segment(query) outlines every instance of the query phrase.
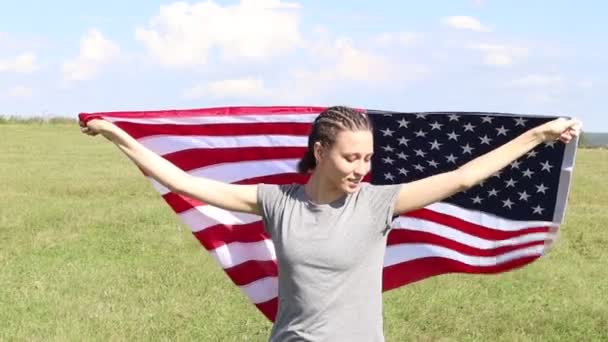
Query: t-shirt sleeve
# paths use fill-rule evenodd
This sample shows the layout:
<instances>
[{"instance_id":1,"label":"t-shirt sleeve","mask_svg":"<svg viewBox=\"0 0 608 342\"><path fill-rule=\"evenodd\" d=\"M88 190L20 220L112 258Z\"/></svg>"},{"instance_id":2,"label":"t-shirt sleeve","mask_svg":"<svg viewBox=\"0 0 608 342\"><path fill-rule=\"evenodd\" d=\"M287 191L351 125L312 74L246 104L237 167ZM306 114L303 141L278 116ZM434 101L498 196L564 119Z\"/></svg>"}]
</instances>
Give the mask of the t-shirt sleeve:
<instances>
[{"instance_id":1,"label":"t-shirt sleeve","mask_svg":"<svg viewBox=\"0 0 608 342\"><path fill-rule=\"evenodd\" d=\"M265 184L258 184L257 191L257 199L263 222L265 232L271 236L272 236L279 222L279 214L281 210L279 207L283 201L280 200L284 197L284 192L281 186L276 184Z\"/></svg>"},{"instance_id":2,"label":"t-shirt sleeve","mask_svg":"<svg viewBox=\"0 0 608 342\"><path fill-rule=\"evenodd\" d=\"M370 212L374 219L374 222L378 222L381 226L381 231L387 232L392 228L391 224L395 217L394 209L401 188L401 184L377 185L370 185L366 188L366 200L369 204L370 208Z\"/></svg>"}]
</instances>

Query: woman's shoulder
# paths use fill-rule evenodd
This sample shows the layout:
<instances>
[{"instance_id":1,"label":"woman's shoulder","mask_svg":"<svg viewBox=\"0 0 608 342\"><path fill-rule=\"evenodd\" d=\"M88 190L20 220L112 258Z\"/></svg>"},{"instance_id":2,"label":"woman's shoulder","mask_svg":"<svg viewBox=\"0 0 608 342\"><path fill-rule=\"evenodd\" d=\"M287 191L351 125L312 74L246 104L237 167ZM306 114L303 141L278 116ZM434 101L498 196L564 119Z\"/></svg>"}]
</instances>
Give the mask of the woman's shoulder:
<instances>
[{"instance_id":1,"label":"woman's shoulder","mask_svg":"<svg viewBox=\"0 0 608 342\"><path fill-rule=\"evenodd\" d=\"M365 182L367 183L362 183L360 188L358 192L358 196L367 199L371 200L384 199L390 199L396 196L401 188L401 184L375 184Z\"/></svg>"},{"instance_id":2,"label":"woman's shoulder","mask_svg":"<svg viewBox=\"0 0 608 342\"><path fill-rule=\"evenodd\" d=\"M259 182L258 187L263 187L268 189L272 189L276 191L287 192L291 192L296 191L303 187L303 185L298 183L287 183L283 184L267 183L260 183Z\"/></svg>"},{"instance_id":3,"label":"woman's shoulder","mask_svg":"<svg viewBox=\"0 0 608 342\"><path fill-rule=\"evenodd\" d=\"M376 184L368 182L364 182L362 183L361 183L359 191L362 192L367 192L382 191L388 189L393 189L397 188L401 186L401 184Z\"/></svg>"},{"instance_id":4,"label":"woman's shoulder","mask_svg":"<svg viewBox=\"0 0 608 342\"><path fill-rule=\"evenodd\" d=\"M264 193L271 194L276 197L289 196L293 196L299 192L303 185L298 183L275 184L269 183L259 183L258 186L259 192Z\"/></svg>"}]
</instances>

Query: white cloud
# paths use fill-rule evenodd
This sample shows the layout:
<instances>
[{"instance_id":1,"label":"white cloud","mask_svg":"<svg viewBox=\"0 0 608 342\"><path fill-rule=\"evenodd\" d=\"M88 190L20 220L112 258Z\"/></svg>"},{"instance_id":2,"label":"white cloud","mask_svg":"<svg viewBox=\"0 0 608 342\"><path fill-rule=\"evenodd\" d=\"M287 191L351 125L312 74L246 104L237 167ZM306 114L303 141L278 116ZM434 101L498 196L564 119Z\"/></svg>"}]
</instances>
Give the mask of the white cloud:
<instances>
[{"instance_id":1,"label":"white cloud","mask_svg":"<svg viewBox=\"0 0 608 342\"><path fill-rule=\"evenodd\" d=\"M206 84L198 85L184 92L183 96L188 99L194 99L207 97L220 98L260 98L268 96L271 92L264 86L264 80L252 78L244 78L242 79L233 79L217 81Z\"/></svg>"},{"instance_id":2,"label":"white cloud","mask_svg":"<svg viewBox=\"0 0 608 342\"><path fill-rule=\"evenodd\" d=\"M143 43L151 56L164 66L173 67L194 67L206 64L211 49L218 48L224 58L231 59L246 58L261 59L289 52L299 45L301 41L298 25L298 4L281 2L281 0L243 0L237 5L223 7L212 1L208 1L191 4L179 2L161 7L159 15L151 19L147 28L138 27L135 33L136 39Z\"/></svg>"},{"instance_id":3,"label":"white cloud","mask_svg":"<svg viewBox=\"0 0 608 342\"><path fill-rule=\"evenodd\" d=\"M36 55L33 53L27 52L19 55L13 58L7 59L0 59L0 72L30 73L35 72L39 68L36 62Z\"/></svg>"},{"instance_id":4,"label":"white cloud","mask_svg":"<svg viewBox=\"0 0 608 342\"><path fill-rule=\"evenodd\" d=\"M293 74L300 79L313 79L319 81L363 81L372 82L389 80L394 74L395 69L392 61L379 54L361 49L356 47L351 39L347 38L339 38L329 42L323 38L308 47L308 51L310 56L320 62L321 66L314 71L303 69L297 69Z\"/></svg>"},{"instance_id":5,"label":"white cloud","mask_svg":"<svg viewBox=\"0 0 608 342\"><path fill-rule=\"evenodd\" d=\"M336 55L335 64L329 69L324 72L333 73L336 78L340 79L358 81L380 81L387 80L391 75L391 63L383 56L367 51L356 48L351 40L347 39L337 39L334 47Z\"/></svg>"},{"instance_id":6,"label":"white cloud","mask_svg":"<svg viewBox=\"0 0 608 342\"><path fill-rule=\"evenodd\" d=\"M325 36L306 47L311 65L294 68L289 72L289 79L283 81L276 93L283 99L289 99L293 101L318 101L323 98L327 99L337 92L353 87L360 87L371 88L393 83L401 83L420 78L428 73L428 69L419 65L410 65L398 59L356 46L352 40L348 38L329 39Z\"/></svg>"},{"instance_id":7,"label":"white cloud","mask_svg":"<svg viewBox=\"0 0 608 342\"><path fill-rule=\"evenodd\" d=\"M413 67L398 63L387 56L357 47L351 39L347 38L330 39L326 31L320 30L321 38L307 44L304 50L306 63L302 65L293 67L290 71L279 77L272 86L267 85L263 79L250 77L235 79L230 79L198 85L185 91L182 96L189 99L206 98L221 98L244 99L248 100L261 99L265 101L275 101L299 103L303 101L319 101L320 98L332 96L335 91L357 85L366 87L391 82L397 82L420 77L426 70L417 66Z\"/></svg>"},{"instance_id":8,"label":"white cloud","mask_svg":"<svg viewBox=\"0 0 608 342\"><path fill-rule=\"evenodd\" d=\"M114 60L119 56L120 50L119 46L113 42L107 39L96 29L91 29L81 38L80 45L80 53L76 58L68 60L63 64L63 76L65 80L72 81L77 81L91 79L95 77L99 72L102 66L109 63Z\"/></svg>"},{"instance_id":9,"label":"white cloud","mask_svg":"<svg viewBox=\"0 0 608 342\"><path fill-rule=\"evenodd\" d=\"M478 32L490 32L491 30L485 26L481 24L478 20L472 17L468 16L451 16L443 19L442 20L443 23L448 26L457 29L466 30L470 30Z\"/></svg>"},{"instance_id":10,"label":"white cloud","mask_svg":"<svg viewBox=\"0 0 608 342\"><path fill-rule=\"evenodd\" d=\"M33 90L31 88L24 86L17 86L10 88L7 93L8 97L13 98L20 99L24 99L31 98L33 94Z\"/></svg>"},{"instance_id":11,"label":"white cloud","mask_svg":"<svg viewBox=\"0 0 608 342\"><path fill-rule=\"evenodd\" d=\"M421 41L422 35L418 33L406 32L386 32L379 35L376 39L377 43L384 46L395 45L409 45L416 42Z\"/></svg>"},{"instance_id":12,"label":"white cloud","mask_svg":"<svg viewBox=\"0 0 608 342\"><path fill-rule=\"evenodd\" d=\"M507 45L493 44L471 44L467 47L471 49L481 51L484 53L483 59L485 64L495 66L509 66L528 56L528 48Z\"/></svg>"}]
</instances>

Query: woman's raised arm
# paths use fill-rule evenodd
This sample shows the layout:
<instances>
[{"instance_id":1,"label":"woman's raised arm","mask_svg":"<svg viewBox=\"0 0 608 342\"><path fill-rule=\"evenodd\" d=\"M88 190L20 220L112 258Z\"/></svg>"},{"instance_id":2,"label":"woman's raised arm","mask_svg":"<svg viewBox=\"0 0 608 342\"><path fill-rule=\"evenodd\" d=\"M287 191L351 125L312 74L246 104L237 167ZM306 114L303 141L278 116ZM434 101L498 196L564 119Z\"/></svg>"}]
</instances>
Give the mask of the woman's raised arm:
<instances>
[{"instance_id":1,"label":"woman's raised arm","mask_svg":"<svg viewBox=\"0 0 608 342\"><path fill-rule=\"evenodd\" d=\"M81 131L86 134L94 136L100 134L113 143L148 175L175 193L181 194L227 210L256 214L260 213L257 201L257 185L243 185L231 184L200 177L193 177L168 161L148 149L113 123L100 119L93 119L85 124L81 123Z\"/></svg>"}]
</instances>

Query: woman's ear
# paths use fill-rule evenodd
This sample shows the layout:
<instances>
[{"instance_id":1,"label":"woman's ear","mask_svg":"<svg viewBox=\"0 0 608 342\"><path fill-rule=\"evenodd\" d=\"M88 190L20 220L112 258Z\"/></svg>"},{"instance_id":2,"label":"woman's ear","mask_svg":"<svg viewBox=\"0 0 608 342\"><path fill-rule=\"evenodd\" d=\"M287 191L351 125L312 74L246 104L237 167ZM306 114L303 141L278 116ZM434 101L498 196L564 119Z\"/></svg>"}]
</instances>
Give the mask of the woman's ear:
<instances>
[{"instance_id":1,"label":"woman's ear","mask_svg":"<svg viewBox=\"0 0 608 342\"><path fill-rule=\"evenodd\" d=\"M317 166L322 159L323 157L323 147L321 143L317 141L317 142L314 143L313 148L313 154L316 161Z\"/></svg>"}]
</instances>

